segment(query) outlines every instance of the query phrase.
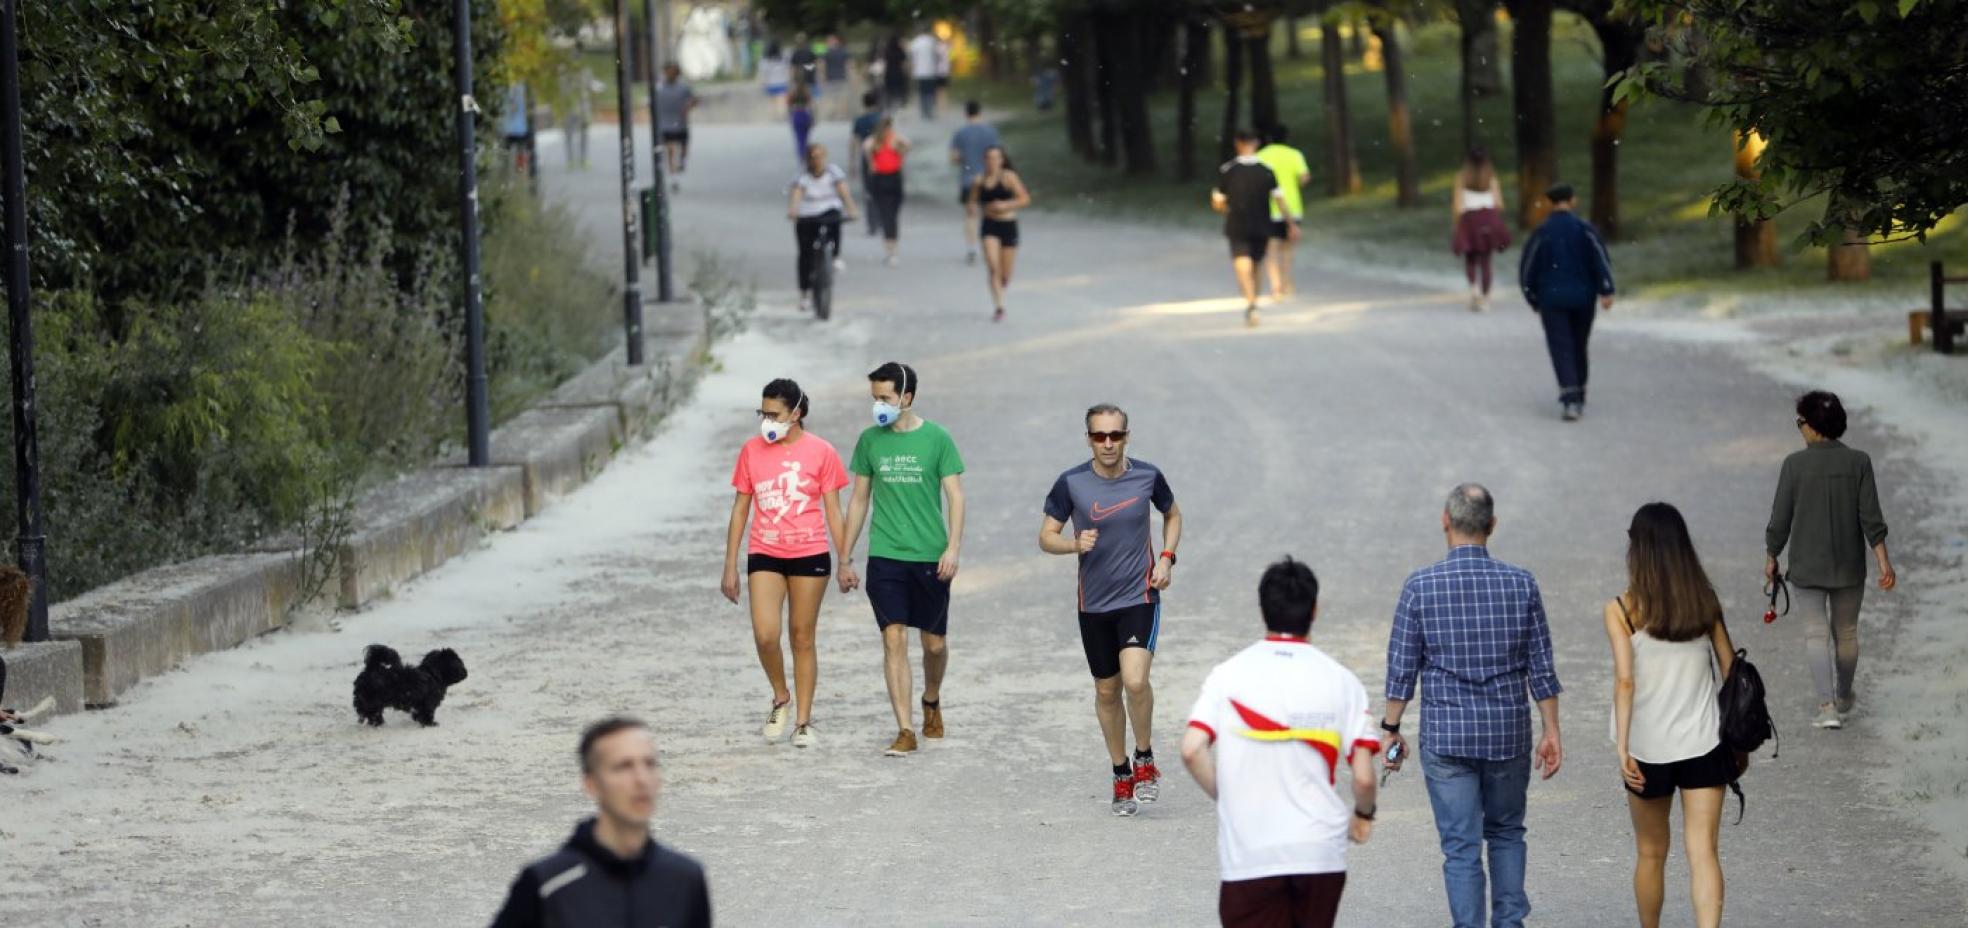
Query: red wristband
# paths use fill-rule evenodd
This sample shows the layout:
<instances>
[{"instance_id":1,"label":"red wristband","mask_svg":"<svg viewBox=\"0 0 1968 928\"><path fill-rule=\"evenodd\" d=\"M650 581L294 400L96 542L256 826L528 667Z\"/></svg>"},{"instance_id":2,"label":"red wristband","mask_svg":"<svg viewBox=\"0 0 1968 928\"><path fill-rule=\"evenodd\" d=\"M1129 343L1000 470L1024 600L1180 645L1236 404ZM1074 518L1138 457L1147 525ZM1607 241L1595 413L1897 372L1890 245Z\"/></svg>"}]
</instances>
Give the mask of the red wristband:
<instances>
[{"instance_id":1,"label":"red wristband","mask_svg":"<svg viewBox=\"0 0 1968 928\"><path fill-rule=\"evenodd\" d=\"M1171 566L1174 566L1177 562L1177 557L1175 552L1171 550L1165 550L1161 552L1160 556L1169 560Z\"/></svg>"}]
</instances>

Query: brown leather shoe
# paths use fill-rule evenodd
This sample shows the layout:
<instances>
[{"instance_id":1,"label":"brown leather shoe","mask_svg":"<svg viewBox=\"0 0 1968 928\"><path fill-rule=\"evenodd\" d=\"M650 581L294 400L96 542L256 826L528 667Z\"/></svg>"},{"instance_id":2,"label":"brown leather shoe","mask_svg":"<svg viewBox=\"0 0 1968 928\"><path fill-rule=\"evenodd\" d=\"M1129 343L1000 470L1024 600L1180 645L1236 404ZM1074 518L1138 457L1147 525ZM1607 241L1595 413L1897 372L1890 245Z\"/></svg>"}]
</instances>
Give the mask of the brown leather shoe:
<instances>
[{"instance_id":1,"label":"brown leather shoe","mask_svg":"<svg viewBox=\"0 0 1968 928\"><path fill-rule=\"evenodd\" d=\"M940 701L934 704L926 700L922 702L924 715L922 734L924 738L939 739L944 738L944 726L940 708Z\"/></svg>"},{"instance_id":2,"label":"brown leather shoe","mask_svg":"<svg viewBox=\"0 0 1968 928\"><path fill-rule=\"evenodd\" d=\"M912 730L902 729L888 748L884 752L886 756L897 757L907 756L916 752L918 748L916 735Z\"/></svg>"}]
</instances>

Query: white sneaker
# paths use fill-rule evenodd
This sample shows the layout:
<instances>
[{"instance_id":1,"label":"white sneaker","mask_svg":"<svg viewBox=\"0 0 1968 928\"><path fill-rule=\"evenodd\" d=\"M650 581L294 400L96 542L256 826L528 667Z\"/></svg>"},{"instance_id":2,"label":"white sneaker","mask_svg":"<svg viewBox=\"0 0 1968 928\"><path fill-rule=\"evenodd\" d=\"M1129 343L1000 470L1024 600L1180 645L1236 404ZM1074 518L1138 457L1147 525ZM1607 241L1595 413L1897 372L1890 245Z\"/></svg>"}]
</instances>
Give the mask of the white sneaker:
<instances>
[{"instance_id":1,"label":"white sneaker","mask_svg":"<svg viewBox=\"0 0 1968 928\"><path fill-rule=\"evenodd\" d=\"M797 726L792 739L792 745L796 748L810 748L816 743L816 737L812 729L812 722Z\"/></svg>"},{"instance_id":2,"label":"white sneaker","mask_svg":"<svg viewBox=\"0 0 1968 928\"><path fill-rule=\"evenodd\" d=\"M845 260L837 257L832 262L835 273L844 273L848 267Z\"/></svg>"},{"instance_id":3,"label":"white sneaker","mask_svg":"<svg viewBox=\"0 0 1968 928\"><path fill-rule=\"evenodd\" d=\"M1828 704L1821 707L1819 714L1813 724L1816 728L1833 730L1842 729L1843 725L1842 718L1834 705Z\"/></svg>"},{"instance_id":4,"label":"white sneaker","mask_svg":"<svg viewBox=\"0 0 1968 928\"><path fill-rule=\"evenodd\" d=\"M767 741L775 741L783 735L790 709L790 702L783 704L775 704L771 709L767 719L761 729L761 734Z\"/></svg>"},{"instance_id":5,"label":"white sneaker","mask_svg":"<svg viewBox=\"0 0 1968 928\"><path fill-rule=\"evenodd\" d=\"M899 265L899 258L894 255L888 255L883 260L884 265L892 268Z\"/></svg>"}]
</instances>

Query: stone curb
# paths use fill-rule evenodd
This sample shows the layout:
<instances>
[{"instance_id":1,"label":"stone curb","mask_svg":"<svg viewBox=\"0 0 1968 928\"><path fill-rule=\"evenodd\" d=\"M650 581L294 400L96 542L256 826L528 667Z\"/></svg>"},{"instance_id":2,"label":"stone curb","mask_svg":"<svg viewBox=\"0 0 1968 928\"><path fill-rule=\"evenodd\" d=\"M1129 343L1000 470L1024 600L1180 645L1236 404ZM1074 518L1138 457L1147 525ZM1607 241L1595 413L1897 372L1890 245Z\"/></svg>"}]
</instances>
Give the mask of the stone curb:
<instances>
[{"instance_id":1,"label":"stone curb","mask_svg":"<svg viewBox=\"0 0 1968 928\"><path fill-rule=\"evenodd\" d=\"M316 608L359 609L470 549L494 532L511 529L594 477L627 442L643 437L688 395L708 358L709 336L701 308L693 302L655 308L644 335L649 364L630 368L621 346L492 433L492 468L467 469L462 453L365 493L356 502L355 529L337 552L337 575L309 600L302 553L292 538L268 551L208 557L145 571L50 608L52 641L0 652L8 667L7 705L29 706L52 694L61 713L112 705L138 682L174 668L193 655L234 647Z\"/></svg>"}]
</instances>

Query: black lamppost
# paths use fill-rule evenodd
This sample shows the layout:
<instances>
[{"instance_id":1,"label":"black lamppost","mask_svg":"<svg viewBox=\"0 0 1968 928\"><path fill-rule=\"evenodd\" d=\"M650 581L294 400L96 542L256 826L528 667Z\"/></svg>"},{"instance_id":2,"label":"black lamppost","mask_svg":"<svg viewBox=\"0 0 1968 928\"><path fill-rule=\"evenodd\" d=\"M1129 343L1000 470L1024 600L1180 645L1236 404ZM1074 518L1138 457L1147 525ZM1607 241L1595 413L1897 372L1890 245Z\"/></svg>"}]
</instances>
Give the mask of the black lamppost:
<instances>
[{"instance_id":1,"label":"black lamppost","mask_svg":"<svg viewBox=\"0 0 1968 928\"><path fill-rule=\"evenodd\" d=\"M667 303L673 301L668 213L668 204L658 91L661 67L665 64L667 35L662 22L658 20L659 5L656 0L644 0L644 11L650 30L649 80L653 193L654 207L652 213L657 293L657 302ZM663 3L660 11L667 17L667 3Z\"/></svg>"},{"instance_id":2,"label":"black lamppost","mask_svg":"<svg viewBox=\"0 0 1968 928\"><path fill-rule=\"evenodd\" d=\"M634 188L633 118L629 36L629 20L627 0L615 0L615 26L620 147L621 198L624 234L624 313L627 364L638 365L643 364L642 311L640 287L638 279L640 260L637 238L637 207Z\"/></svg>"},{"instance_id":3,"label":"black lamppost","mask_svg":"<svg viewBox=\"0 0 1968 928\"><path fill-rule=\"evenodd\" d=\"M11 249L4 268L11 327L10 349L17 493L17 555L19 566L31 582L26 641L45 641L49 637L44 535L41 504L34 373L34 345L30 307L28 245L25 199L24 157L18 64L17 0L0 0L0 109L0 155L5 211L5 232Z\"/></svg>"},{"instance_id":4,"label":"black lamppost","mask_svg":"<svg viewBox=\"0 0 1968 928\"><path fill-rule=\"evenodd\" d=\"M467 360L468 461L472 467L489 467L489 408L485 357L479 238L477 225L478 199L475 165L475 114L478 109L473 97L470 0L454 0L454 51L459 100L457 131L460 154L460 240Z\"/></svg>"}]
</instances>

